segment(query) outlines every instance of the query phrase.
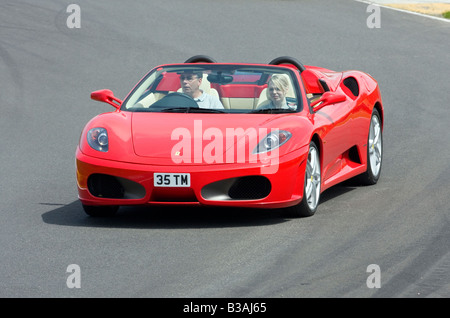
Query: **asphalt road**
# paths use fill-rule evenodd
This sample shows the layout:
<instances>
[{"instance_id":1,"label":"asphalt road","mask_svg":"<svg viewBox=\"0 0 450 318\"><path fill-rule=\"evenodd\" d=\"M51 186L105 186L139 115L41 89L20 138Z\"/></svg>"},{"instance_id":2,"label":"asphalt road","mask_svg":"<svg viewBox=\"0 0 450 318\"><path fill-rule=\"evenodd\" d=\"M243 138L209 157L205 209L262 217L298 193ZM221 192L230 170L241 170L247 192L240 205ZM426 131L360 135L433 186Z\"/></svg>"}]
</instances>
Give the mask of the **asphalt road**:
<instances>
[{"instance_id":1,"label":"asphalt road","mask_svg":"<svg viewBox=\"0 0 450 318\"><path fill-rule=\"evenodd\" d=\"M252 0L202 1L196 0L76 1L81 10L80 28L68 28L74 11L66 10L73 1L2 0L0 4L0 170L0 297L267 297L271 298L334 297L450 297L450 233L449 228L450 178L449 85L450 23L381 8L381 28L367 28L367 4L353 1L280 1ZM287 219L275 211L216 209L125 208L113 219L97 219L86 216L77 200L74 155L81 129L89 119L97 114L114 110L111 106L90 100L90 91L108 87L121 99L149 69L158 64L180 62L195 54L206 54L225 62L267 62L281 55L295 56L305 64L321 66L335 70L358 69L369 73L379 81L385 106L384 157L382 175L377 186L359 187L348 184L334 187L324 193L316 216L302 219ZM67 271L70 264L79 265L80 288L69 288L73 272ZM380 288L369 288L368 284L377 272L367 271L371 263L380 267Z\"/></svg>"}]
</instances>

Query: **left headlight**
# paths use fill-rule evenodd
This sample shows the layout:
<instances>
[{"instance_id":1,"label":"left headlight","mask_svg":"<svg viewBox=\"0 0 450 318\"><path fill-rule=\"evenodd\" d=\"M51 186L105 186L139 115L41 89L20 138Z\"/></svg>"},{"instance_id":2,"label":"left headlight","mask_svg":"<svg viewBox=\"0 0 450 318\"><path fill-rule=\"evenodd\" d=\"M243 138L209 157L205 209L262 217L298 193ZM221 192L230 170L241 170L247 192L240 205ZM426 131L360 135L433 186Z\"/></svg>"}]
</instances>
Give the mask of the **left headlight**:
<instances>
[{"instance_id":1,"label":"left headlight","mask_svg":"<svg viewBox=\"0 0 450 318\"><path fill-rule=\"evenodd\" d=\"M89 145L94 149L103 152L107 152L108 150L108 145L109 143L107 130L104 128L99 127L97 128L93 128L88 131L87 136L87 140Z\"/></svg>"},{"instance_id":2,"label":"left headlight","mask_svg":"<svg viewBox=\"0 0 450 318\"><path fill-rule=\"evenodd\" d=\"M271 151L279 147L285 143L290 139L292 135L290 132L282 130L277 130L271 132L265 136L253 150L253 154L263 153Z\"/></svg>"}]
</instances>

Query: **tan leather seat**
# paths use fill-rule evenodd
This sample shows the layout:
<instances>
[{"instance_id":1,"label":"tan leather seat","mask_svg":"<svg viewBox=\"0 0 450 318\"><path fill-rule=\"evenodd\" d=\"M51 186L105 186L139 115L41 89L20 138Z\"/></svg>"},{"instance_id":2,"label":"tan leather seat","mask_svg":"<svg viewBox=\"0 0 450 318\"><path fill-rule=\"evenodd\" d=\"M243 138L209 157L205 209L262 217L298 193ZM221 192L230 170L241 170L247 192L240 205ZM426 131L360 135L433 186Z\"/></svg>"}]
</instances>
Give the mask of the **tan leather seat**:
<instances>
[{"instance_id":1,"label":"tan leather seat","mask_svg":"<svg viewBox=\"0 0 450 318\"><path fill-rule=\"evenodd\" d=\"M269 103L268 99L267 98L267 88L264 88L261 92L259 97L257 101L257 103L255 109L260 107L264 106Z\"/></svg>"},{"instance_id":2,"label":"tan leather seat","mask_svg":"<svg viewBox=\"0 0 450 318\"><path fill-rule=\"evenodd\" d=\"M254 107L255 99L253 98L246 98L230 97L226 97L221 99L222 103L226 109L253 109Z\"/></svg>"}]
</instances>

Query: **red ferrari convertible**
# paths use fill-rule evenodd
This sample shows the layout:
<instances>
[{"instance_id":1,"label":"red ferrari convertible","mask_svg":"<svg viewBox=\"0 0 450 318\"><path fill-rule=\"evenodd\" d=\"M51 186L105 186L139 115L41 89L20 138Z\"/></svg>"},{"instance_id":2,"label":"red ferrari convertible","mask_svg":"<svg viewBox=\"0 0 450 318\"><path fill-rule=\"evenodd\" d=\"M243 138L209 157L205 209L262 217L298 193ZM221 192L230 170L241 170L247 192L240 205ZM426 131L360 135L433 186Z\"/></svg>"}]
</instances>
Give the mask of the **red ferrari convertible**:
<instances>
[{"instance_id":1,"label":"red ferrari convertible","mask_svg":"<svg viewBox=\"0 0 450 318\"><path fill-rule=\"evenodd\" d=\"M282 208L292 216L303 217L316 213L322 191L345 180L356 177L366 184L376 184L380 176L382 160L383 107L378 83L369 75L359 71L336 72L323 68L304 65L293 57L279 57L267 64L233 63L219 63L207 56L197 55L182 63L157 66L143 77L122 102L109 90L94 91L91 95L92 99L112 104L116 111L98 115L89 121L82 132L76 152L77 182L79 198L86 213L92 216L113 215L120 206L141 205L160 205L177 206L196 205L257 208Z\"/></svg>"}]
</instances>

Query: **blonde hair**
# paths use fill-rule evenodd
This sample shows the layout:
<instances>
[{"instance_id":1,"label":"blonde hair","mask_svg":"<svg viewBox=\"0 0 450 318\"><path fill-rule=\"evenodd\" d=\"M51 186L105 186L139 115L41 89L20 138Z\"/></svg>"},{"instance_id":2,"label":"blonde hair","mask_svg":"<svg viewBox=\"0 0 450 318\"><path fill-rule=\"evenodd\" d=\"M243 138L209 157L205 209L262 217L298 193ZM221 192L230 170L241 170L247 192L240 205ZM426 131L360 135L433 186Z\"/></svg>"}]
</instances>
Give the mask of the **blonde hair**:
<instances>
[{"instance_id":1,"label":"blonde hair","mask_svg":"<svg viewBox=\"0 0 450 318\"><path fill-rule=\"evenodd\" d=\"M289 89L289 79L287 75L283 74L276 74L272 75L268 82L268 84L271 83L276 87L280 89L286 94ZM270 94L269 90L267 90L267 96L269 99L269 94Z\"/></svg>"}]
</instances>

